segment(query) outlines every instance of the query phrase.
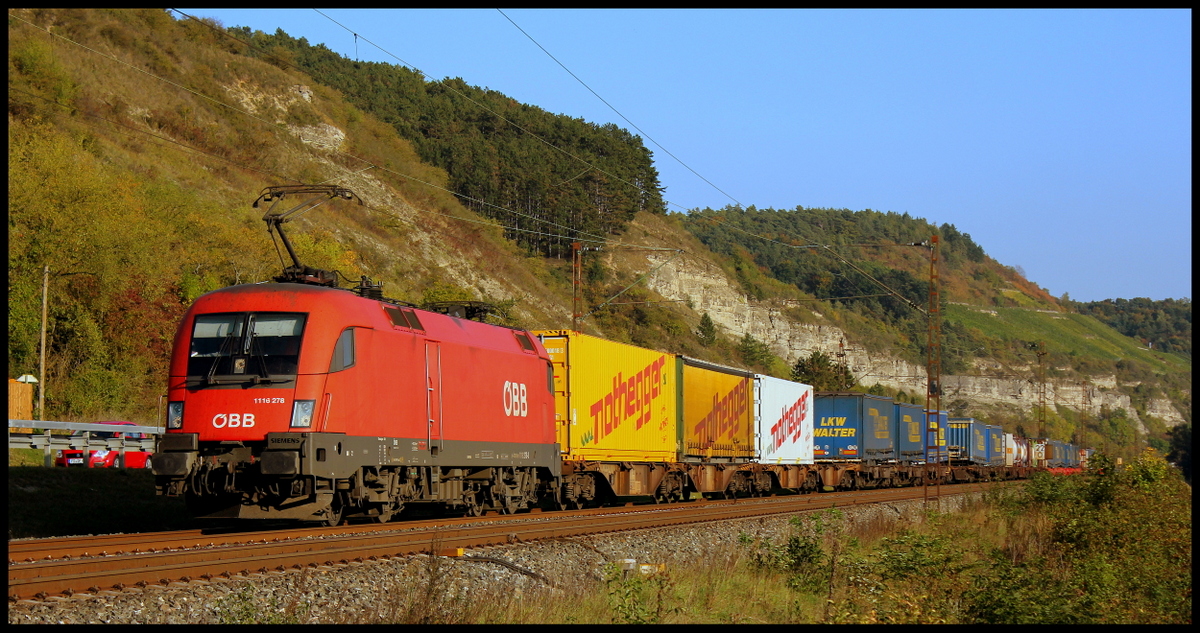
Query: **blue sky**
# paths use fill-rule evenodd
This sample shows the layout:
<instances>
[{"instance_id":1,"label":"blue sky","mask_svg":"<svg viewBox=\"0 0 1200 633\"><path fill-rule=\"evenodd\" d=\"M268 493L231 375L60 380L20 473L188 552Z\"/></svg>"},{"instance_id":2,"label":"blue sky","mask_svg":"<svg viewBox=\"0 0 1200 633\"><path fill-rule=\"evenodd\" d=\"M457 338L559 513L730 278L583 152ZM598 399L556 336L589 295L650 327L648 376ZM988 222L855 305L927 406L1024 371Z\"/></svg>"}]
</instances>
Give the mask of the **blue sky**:
<instances>
[{"instance_id":1,"label":"blue sky","mask_svg":"<svg viewBox=\"0 0 1200 633\"><path fill-rule=\"evenodd\" d=\"M1058 297L1067 292L1073 300L1192 297L1191 10L696 10L394 9L179 9L187 14L272 33L278 28L352 58L408 65L434 80L453 76L550 111L598 123L611 122L640 135L653 154L671 211L738 204L763 208L827 207L902 212L966 232L1001 264L1021 267L1029 278Z\"/></svg>"}]
</instances>

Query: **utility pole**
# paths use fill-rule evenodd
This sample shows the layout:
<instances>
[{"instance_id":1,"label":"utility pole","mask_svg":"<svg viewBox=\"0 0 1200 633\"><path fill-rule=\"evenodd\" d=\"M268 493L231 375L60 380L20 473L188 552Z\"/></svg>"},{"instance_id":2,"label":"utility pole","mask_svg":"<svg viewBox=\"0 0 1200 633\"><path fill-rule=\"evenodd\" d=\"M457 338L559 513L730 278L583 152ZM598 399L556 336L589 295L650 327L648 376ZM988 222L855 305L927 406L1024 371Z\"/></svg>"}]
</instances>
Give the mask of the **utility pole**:
<instances>
[{"instance_id":1,"label":"utility pole","mask_svg":"<svg viewBox=\"0 0 1200 633\"><path fill-rule=\"evenodd\" d=\"M578 321L581 315L581 288L582 274L581 270L582 258L582 246L580 242L573 242L572 247L573 293L573 307L572 330L578 332Z\"/></svg>"},{"instance_id":2,"label":"utility pole","mask_svg":"<svg viewBox=\"0 0 1200 633\"><path fill-rule=\"evenodd\" d=\"M45 360L46 352L47 313L48 297L48 289L49 267L45 265L43 275L42 302L40 345L39 379L38 390L38 421L44 421Z\"/></svg>"},{"instance_id":3,"label":"utility pole","mask_svg":"<svg viewBox=\"0 0 1200 633\"><path fill-rule=\"evenodd\" d=\"M941 303L937 288L937 262L938 248L937 235L930 237L929 280L929 342L925 360L925 505L929 504L930 459L936 459L934 474L941 468L941 447L937 445L939 435L944 432L937 423L938 411L942 411L942 322ZM941 499L942 494L941 477L936 477L937 498Z\"/></svg>"},{"instance_id":4,"label":"utility pole","mask_svg":"<svg viewBox=\"0 0 1200 633\"><path fill-rule=\"evenodd\" d=\"M1036 354L1038 362L1039 396L1039 435L1044 437L1046 424L1046 374L1043 359L1046 354L1044 341L1039 340L1037 344L1037 349Z\"/></svg>"},{"instance_id":5,"label":"utility pole","mask_svg":"<svg viewBox=\"0 0 1200 633\"><path fill-rule=\"evenodd\" d=\"M937 266L939 255L939 240L937 235L933 235L930 242L931 256L928 319L927 381L925 440L925 475L924 479L925 503L928 504L928 485L930 477L930 459L937 459L937 464L933 471L936 476L940 467L941 450L939 444L939 435L944 432L939 426L938 421L941 400L940 373L941 369L940 352L940 303ZM940 475L936 479L936 495L940 500Z\"/></svg>"},{"instance_id":6,"label":"utility pole","mask_svg":"<svg viewBox=\"0 0 1200 633\"><path fill-rule=\"evenodd\" d=\"M601 247L583 247L581 242L572 242L572 252L573 260L572 264L573 274L573 307L572 330L579 331L579 320L583 317L582 308L582 253L585 251L596 251L601 250Z\"/></svg>"}]
</instances>

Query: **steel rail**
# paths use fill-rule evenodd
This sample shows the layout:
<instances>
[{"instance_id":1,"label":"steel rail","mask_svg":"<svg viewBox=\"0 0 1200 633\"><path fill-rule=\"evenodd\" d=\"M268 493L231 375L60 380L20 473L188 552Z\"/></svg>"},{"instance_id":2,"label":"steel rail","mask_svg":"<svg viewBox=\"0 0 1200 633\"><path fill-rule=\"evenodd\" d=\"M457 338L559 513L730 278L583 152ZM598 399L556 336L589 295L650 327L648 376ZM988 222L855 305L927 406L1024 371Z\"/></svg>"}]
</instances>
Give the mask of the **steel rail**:
<instances>
[{"instance_id":1,"label":"steel rail","mask_svg":"<svg viewBox=\"0 0 1200 633\"><path fill-rule=\"evenodd\" d=\"M9 564L9 601L161 584L312 567L347 564L418 554L570 537L807 511L839 506L860 505L921 498L921 488L903 488L851 493L834 493L643 506L558 513L511 515L469 524L454 519L429 522L425 527L411 528L404 523L361 526L339 532L339 528L297 529L235 535L240 542L222 545L198 544L193 533L183 540L193 544L184 549L143 553L128 553ZM980 484L954 486L954 494L985 489Z\"/></svg>"}]
</instances>

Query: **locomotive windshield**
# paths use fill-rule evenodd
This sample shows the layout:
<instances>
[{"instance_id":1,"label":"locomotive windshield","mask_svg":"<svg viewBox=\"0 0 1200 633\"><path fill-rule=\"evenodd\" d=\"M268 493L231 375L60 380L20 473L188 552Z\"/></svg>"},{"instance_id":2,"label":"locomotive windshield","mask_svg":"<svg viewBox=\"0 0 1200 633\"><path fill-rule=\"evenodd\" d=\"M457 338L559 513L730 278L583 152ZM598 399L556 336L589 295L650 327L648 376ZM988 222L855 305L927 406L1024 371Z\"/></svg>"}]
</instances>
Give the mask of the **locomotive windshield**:
<instances>
[{"instance_id":1,"label":"locomotive windshield","mask_svg":"<svg viewBox=\"0 0 1200 633\"><path fill-rule=\"evenodd\" d=\"M300 313L251 313L201 314L195 318L188 363L188 377L207 378L207 382L239 382L253 378L260 382L273 382L272 377L291 377L297 373L301 341L307 314Z\"/></svg>"}]
</instances>

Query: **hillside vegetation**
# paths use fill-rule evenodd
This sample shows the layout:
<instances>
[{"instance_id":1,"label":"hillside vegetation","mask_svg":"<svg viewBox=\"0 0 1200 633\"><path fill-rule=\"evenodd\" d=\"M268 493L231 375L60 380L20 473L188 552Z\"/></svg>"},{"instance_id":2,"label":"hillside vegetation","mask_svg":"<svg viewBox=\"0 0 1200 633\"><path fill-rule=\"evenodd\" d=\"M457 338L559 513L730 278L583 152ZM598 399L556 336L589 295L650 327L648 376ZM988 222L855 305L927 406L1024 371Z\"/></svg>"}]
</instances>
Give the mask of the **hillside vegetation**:
<instances>
[{"instance_id":1,"label":"hillside vegetation","mask_svg":"<svg viewBox=\"0 0 1200 633\"><path fill-rule=\"evenodd\" d=\"M1122 299L1109 299L1093 302L1072 302L1068 299L1066 303L1080 313L1092 316L1124 335L1140 341L1154 349L1176 353L1190 360L1192 349L1192 310L1189 298L1154 301L1147 298L1135 298L1130 300Z\"/></svg>"},{"instance_id":2,"label":"hillside vegetation","mask_svg":"<svg viewBox=\"0 0 1200 633\"><path fill-rule=\"evenodd\" d=\"M311 46L304 38L296 39L279 30L270 35L243 27L228 31L250 45L230 49L287 68L299 68L317 82L339 91L349 103L393 126L402 137L412 142L422 160L446 170L450 187L469 208L506 226L506 236L544 255L568 256L571 241L604 242L605 236L622 230L637 211L665 212L656 169L640 138L610 123L599 125L564 115L555 115L533 105L521 104L499 92L469 85L459 77L435 81L403 66L350 60L321 45Z\"/></svg>"},{"instance_id":3,"label":"hillside vegetation","mask_svg":"<svg viewBox=\"0 0 1200 633\"><path fill-rule=\"evenodd\" d=\"M1055 299L951 225L874 210L724 208L665 214L652 157L639 138L622 129L555 114L456 79L432 81L402 67L354 62L279 31L272 35L195 20L174 20L163 10L17 9L9 16L9 374L38 373L43 273L48 266L46 419L154 419L166 380L167 353L180 317L195 297L226 285L270 280L283 264L252 202L265 186L332 182L355 190L365 205L331 204L293 221L288 232L305 264L384 282L387 296L414 302L467 298L499 304L506 324L543 329L570 328L572 299L571 241L603 249L584 253L582 329L611 338L790 378L793 367L752 336L719 332L687 301L669 301L646 286L644 276L670 260L705 267L735 281L752 301L785 301L788 320L838 326L859 346L924 365L929 274L929 248L910 245L940 236L944 373L1029 372L1032 346L1043 345L1053 375L1114 377L1138 404L1165 395L1190 417L1190 302L1114 304L1123 336L1086 314L1110 318L1108 308ZM1112 411L1099 429L1131 448L1141 440L1121 412ZM1062 411L1060 432L1098 425ZM1150 421L1151 433L1165 442L1165 428ZM1129 335L1155 342L1150 351Z\"/></svg>"}]
</instances>

